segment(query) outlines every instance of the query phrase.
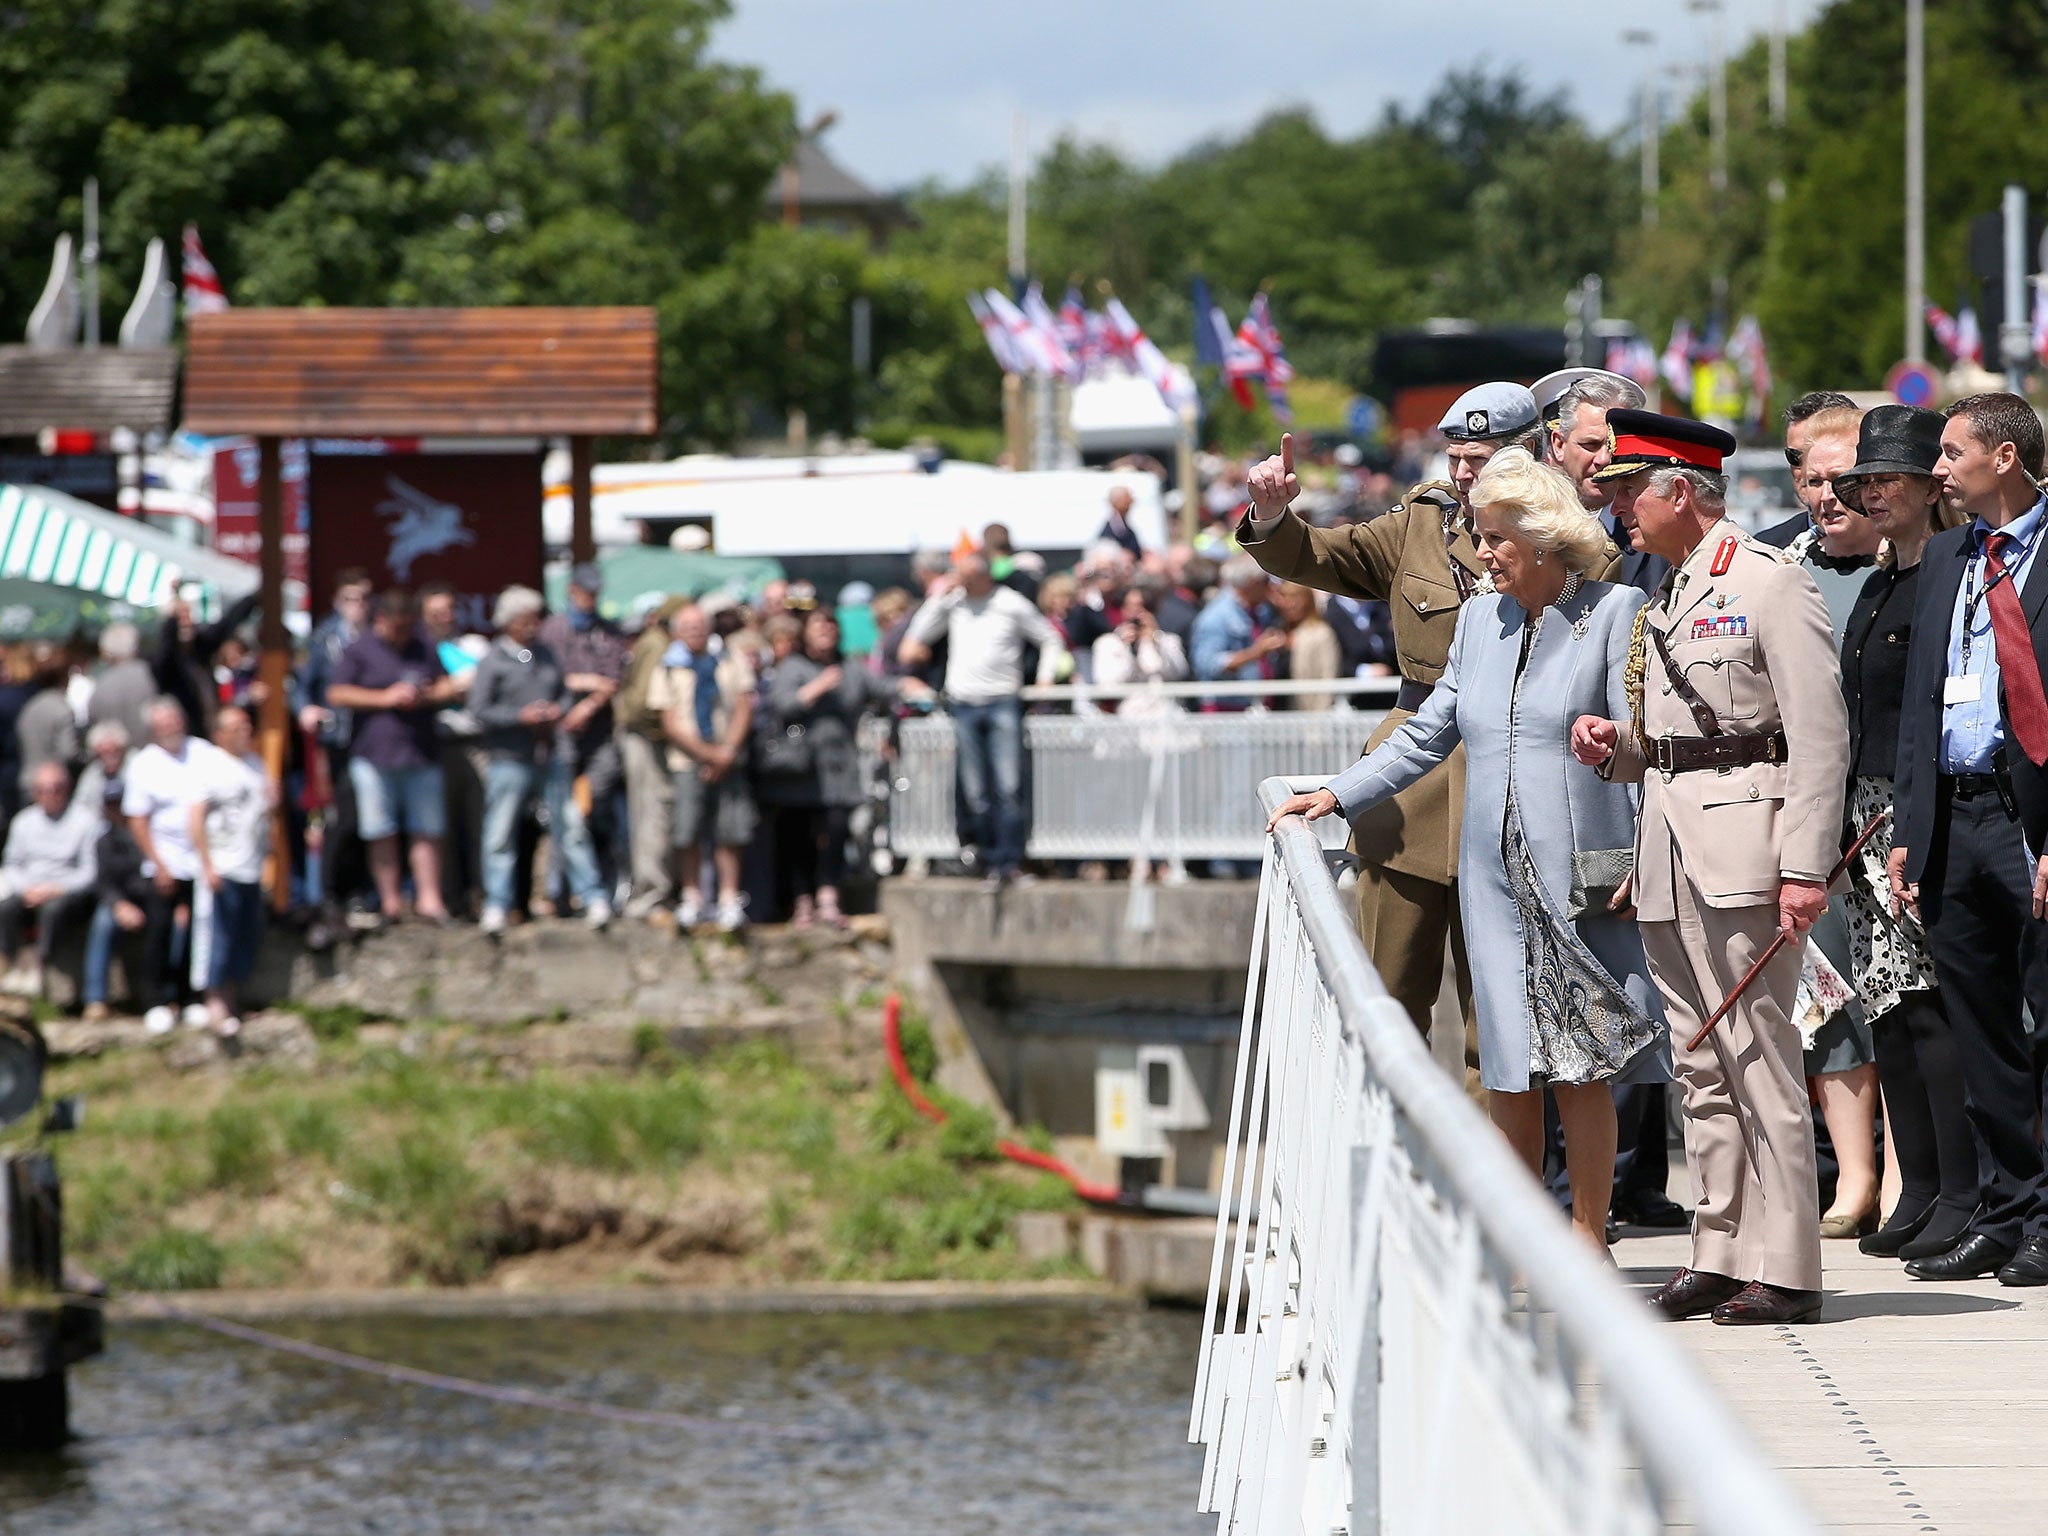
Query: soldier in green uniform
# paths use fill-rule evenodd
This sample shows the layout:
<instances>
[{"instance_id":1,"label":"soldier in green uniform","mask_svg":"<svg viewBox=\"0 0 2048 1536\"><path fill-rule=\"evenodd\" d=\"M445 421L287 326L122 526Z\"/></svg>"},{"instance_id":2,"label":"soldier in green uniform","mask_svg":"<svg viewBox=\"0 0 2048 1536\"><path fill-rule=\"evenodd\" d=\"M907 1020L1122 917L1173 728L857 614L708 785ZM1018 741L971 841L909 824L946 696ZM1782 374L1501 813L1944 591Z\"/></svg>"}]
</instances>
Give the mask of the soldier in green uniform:
<instances>
[{"instance_id":1,"label":"soldier in green uniform","mask_svg":"<svg viewBox=\"0 0 2048 1536\"><path fill-rule=\"evenodd\" d=\"M1369 752L1421 707L1444 670L1462 602L1480 588L1485 575L1470 528L1467 497L1476 476L1496 451L1520 445L1540 455L1541 423L1532 392L1517 383L1480 385L1461 396L1440 423L1450 461L1450 480L1418 484L1386 514L1366 524L1326 530L1310 526L1289 508L1301 488L1294 472L1291 436L1249 475L1251 505L1238 527L1238 541L1270 574L1335 594L1389 603L1402 682L1396 706L1367 743ZM1352 847L1362 861L1357 895L1360 932L1386 985L1425 1033L1440 990L1446 939L1450 944L1469 1045L1473 1038L1470 972L1458 910L1456 879L1464 771L1462 747L1441 767L1354 823Z\"/></svg>"}]
</instances>

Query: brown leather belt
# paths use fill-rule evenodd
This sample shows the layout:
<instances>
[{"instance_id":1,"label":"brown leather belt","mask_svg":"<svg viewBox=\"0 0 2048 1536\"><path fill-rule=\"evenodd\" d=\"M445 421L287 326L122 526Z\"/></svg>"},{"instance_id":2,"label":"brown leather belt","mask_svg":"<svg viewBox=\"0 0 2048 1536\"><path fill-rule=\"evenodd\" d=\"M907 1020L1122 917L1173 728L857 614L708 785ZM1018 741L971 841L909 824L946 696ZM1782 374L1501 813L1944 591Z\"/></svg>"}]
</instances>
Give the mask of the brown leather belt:
<instances>
[{"instance_id":1,"label":"brown leather belt","mask_svg":"<svg viewBox=\"0 0 2048 1536\"><path fill-rule=\"evenodd\" d=\"M1433 693L1435 684L1403 679L1394 702L1395 708L1412 713L1419 711Z\"/></svg>"},{"instance_id":2,"label":"brown leather belt","mask_svg":"<svg viewBox=\"0 0 2048 1536\"><path fill-rule=\"evenodd\" d=\"M1733 733L1712 737L1657 737L1650 742L1651 767L1667 775L1712 769L1742 767L1760 763L1781 763L1787 761L1787 743L1784 732L1766 733Z\"/></svg>"}]
</instances>

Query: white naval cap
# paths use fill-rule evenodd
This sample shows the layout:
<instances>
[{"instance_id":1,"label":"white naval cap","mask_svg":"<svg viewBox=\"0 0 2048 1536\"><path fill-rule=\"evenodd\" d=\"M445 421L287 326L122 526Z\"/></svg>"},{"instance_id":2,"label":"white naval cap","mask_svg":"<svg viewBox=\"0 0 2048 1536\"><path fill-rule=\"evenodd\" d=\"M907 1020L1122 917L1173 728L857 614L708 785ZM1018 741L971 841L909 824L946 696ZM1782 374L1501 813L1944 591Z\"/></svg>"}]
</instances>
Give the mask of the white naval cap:
<instances>
[{"instance_id":1,"label":"white naval cap","mask_svg":"<svg viewBox=\"0 0 2048 1536\"><path fill-rule=\"evenodd\" d=\"M1556 371L1541 378L1531 386L1531 392L1545 425L1554 425L1559 415L1559 403L1567 392L1585 380L1598 379L1609 385L1620 397L1613 404L1632 409L1642 409L1648 400L1645 391L1631 379L1606 369L1587 367L1575 367Z\"/></svg>"}]
</instances>

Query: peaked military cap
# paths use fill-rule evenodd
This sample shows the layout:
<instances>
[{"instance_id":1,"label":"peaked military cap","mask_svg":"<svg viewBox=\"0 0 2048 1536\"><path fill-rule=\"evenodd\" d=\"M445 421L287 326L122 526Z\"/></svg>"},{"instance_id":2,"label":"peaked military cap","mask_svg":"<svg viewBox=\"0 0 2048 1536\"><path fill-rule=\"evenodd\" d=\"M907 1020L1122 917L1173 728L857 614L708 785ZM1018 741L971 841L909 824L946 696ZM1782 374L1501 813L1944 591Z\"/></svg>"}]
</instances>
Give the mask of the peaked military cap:
<instances>
[{"instance_id":1,"label":"peaked military cap","mask_svg":"<svg viewBox=\"0 0 2048 1536\"><path fill-rule=\"evenodd\" d=\"M1589 379L1598 379L1609 384L1620 397L1620 407L1640 408L1647 402L1645 392L1634 380L1605 369L1590 367L1575 367L1556 371L1536 381L1530 388L1544 424L1554 427L1560 418L1562 398L1574 387Z\"/></svg>"},{"instance_id":2,"label":"peaked military cap","mask_svg":"<svg viewBox=\"0 0 2048 1536\"><path fill-rule=\"evenodd\" d=\"M1700 421L1627 408L1610 409L1607 416L1611 445L1611 463L1591 477L1601 482L1621 479L1647 470L1680 467L1721 474L1725 457L1736 449L1736 440L1726 431Z\"/></svg>"}]
</instances>

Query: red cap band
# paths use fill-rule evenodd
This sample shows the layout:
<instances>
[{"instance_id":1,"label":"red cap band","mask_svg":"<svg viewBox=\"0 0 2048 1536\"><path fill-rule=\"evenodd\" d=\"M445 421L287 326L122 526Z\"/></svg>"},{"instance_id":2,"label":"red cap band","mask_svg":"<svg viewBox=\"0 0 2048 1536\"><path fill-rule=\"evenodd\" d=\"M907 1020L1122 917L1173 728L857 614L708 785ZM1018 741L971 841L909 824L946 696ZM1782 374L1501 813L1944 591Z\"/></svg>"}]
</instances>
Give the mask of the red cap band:
<instances>
[{"instance_id":1,"label":"red cap band","mask_svg":"<svg viewBox=\"0 0 2048 1536\"><path fill-rule=\"evenodd\" d=\"M1713 446L1685 440L1630 432L1617 434L1611 456L1614 462L1661 459L1717 473L1723 468L1723 453Z\"/></svg>"}]
</instances>

